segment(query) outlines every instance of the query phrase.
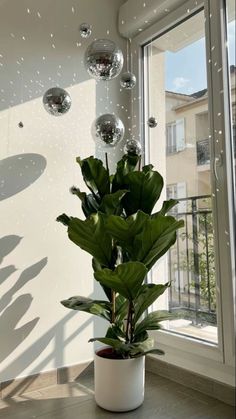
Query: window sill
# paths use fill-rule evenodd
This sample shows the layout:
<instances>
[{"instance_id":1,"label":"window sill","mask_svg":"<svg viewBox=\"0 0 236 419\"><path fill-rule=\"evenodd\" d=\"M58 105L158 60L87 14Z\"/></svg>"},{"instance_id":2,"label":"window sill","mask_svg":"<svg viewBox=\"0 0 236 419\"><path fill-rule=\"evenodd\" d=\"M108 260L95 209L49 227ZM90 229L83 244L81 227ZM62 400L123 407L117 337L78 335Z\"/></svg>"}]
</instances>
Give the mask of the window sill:
<instances>
[{"instance_id":1,"label":"window sill","mask_svg":"<svg viewBox=\"0 0 236 419\"><path fill-rule=\"evenodd\" d=\"M164 362L204 376L231 386L235 386L235 378L233 360L231 365L224 363L223 353L218 346L215 345L208 342L203 342L192 338L171 333L164 331L153 332L152 337L154 338L156 347L163 350L166 354L162 360Z\"/></svg>"}]
</instances>

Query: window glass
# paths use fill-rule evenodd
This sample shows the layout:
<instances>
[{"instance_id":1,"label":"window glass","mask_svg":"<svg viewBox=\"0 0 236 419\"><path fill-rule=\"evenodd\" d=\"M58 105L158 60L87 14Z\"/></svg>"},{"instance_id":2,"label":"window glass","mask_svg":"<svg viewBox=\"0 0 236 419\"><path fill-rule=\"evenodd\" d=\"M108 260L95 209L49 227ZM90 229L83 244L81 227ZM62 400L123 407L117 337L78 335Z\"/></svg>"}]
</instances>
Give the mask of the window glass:
<instances>
[{"instance_id":1,"label":"window glass","mask_svg":"<svg viewBox=\"0 0 236 419\"><path fill-rule=\"evenodd\" d=\"M204 13L200 12L150 43L146 48L148 75L145 85L149 98L147 118L153 114L158 120L157 128L148 130L150 160L164 177L165 187L162 198L177 198L179 203L170 214L184 220L186 226L178 232L176 243L169 252L168 256L163 257L152 271L152 280L156 283L171 281L171 285L167 294L154 305L154 309L166 309L173 313L174 319L165 323L164 327L169 331L217 344L218 340L214 248L214 232L213 228L210 144L211 138L209 131L208 112L208 91L206 71L206 57L204 25Z\"/></svg>"}]
</instances>

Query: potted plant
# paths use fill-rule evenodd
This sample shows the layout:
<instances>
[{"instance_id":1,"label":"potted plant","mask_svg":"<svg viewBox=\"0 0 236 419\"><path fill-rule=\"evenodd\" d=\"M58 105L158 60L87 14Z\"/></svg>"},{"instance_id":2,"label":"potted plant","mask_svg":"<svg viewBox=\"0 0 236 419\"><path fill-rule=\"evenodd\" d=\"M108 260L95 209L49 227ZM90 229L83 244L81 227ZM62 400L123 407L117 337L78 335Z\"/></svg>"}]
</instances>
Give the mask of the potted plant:
<instances>
[{"instance_id":1,"label":"potted plant","mask_svg":"<svg viewBox=\"0 0 236 419\"><path fill-rule=\"evenodd\" d=\"M90 342L99 341L106 346L95 353L95 398L98 405L110 411L128 411L136 408L143 403L144 395L144 365L145 355L149 353L164 354L161 350L154 348L154 340L148 335L148 331L160 329L160 322L169 318L169 312L157 311L148 312L148 309L160 295L164 293L170 284L153 284L146 281L147 274L159 258L176 242L176 230L183 226L183 221L179 221L166 213L178 202L172 199L163 202L161 209L157 212L151 213L160 196L163 186L163 177L149 165L140 168L140 157L129 152L118 162L115 174L110 177L108 163L105 168L101 161L93 157L83 159L77 158L85 182L91 193L87 194L76 187L71 187L71 192L81 200L85 220L62 214L56 219L68 227L68 237L82 249L91 254L95 280L99 282L104 291L104 300L94 300L80 296L75 296L61 302L65 307L75 310L87 312L101 317L109 323L105 337L93 337Z\"/></svg>"}]
</instances>

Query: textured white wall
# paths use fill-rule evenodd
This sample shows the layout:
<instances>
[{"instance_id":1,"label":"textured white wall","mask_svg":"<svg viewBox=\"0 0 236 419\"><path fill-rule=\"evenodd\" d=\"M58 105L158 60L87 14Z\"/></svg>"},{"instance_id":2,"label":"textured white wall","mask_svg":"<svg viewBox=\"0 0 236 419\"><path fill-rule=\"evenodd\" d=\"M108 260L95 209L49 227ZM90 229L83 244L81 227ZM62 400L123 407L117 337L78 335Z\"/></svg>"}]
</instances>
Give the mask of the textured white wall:
<instances>
[{"instance_id":1,"label":"textured white wall","mask_svg":"<svg viewBox=\"0 0 236 419\"><path fill-rule=\"evenodd\" d=\"M128 114L127 105L128 95L120 90L118 78L108 84L109 90L108 101L104 83L97 83L88 77L83 65L83 55L88 44L95 38L109 38L116 41L124 51L125 42L117 33L117 12L123 0L54 0L28 1L0 0L0 190L0 331L1 335L0 354L0 382L10 379L85 361L93 357L93 345L87 342L90 337L100 334L103 324L86 314L79 314L65 309L58 301L73 295L80 294L85 296L98 295L92 276L91 258L68 240L65 228L54 220L61 212L82 216L79 203L68 191L73 184L82 185L79 167L75 162L76 156L102 155L103 151L97 150L89 132L93 121L99 114L113 111L125 121ZM57 83L68 90L72 99L72 108L66 115L56 118L47 114L42 105L42 94ZM81 39L78 29L81 22L89 22L94 29L90 39ZM109 154L112 166L121 153L120 146ZM20 120L24 125L23 129L18 127Z\"/></svg>"}]
</instances>

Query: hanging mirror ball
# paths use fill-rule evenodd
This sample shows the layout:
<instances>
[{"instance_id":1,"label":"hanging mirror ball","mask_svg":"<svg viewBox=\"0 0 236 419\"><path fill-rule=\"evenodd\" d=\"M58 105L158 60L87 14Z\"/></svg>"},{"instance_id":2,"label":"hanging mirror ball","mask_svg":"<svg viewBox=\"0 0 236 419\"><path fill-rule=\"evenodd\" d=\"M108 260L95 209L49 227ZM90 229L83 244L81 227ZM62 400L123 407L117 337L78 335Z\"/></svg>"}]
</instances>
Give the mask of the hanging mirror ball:
<instances>
[{"instance_id":1,"label":"hanging mirror ball","mask_svg":"<svg viewBox=\"0 0 236 419\"><path fill-rule=\"evenodd\" d=\"M126 143L124 148L124 152L128 154L140 155L141 153L142 147L141 149L141 144L140 142L133 139L128 139Z\"/></svg>"},{"instance_id":2,"label":"hanging mirror ball","mask_svg":"<svg viewBox=\"0 0 236 419\"><path fill-rule=\"evenodd\" d=\"M156 118L152 116L148 119L147 123L150 128L154 128L156 127L158 123Z\"/></svg>"},{"instance_id":3,"label":"hanging mirror ball","mask_svg":"<svg viewBox=\"0 0 236 419\"><path fill-rule=\"evenodd\" d=\"M98 139L102 141L106 145L111 146L115 146L119 141L123 139L125 130L123 122L119 118L112 114L103 114L96 119L93 124L92 129L92 135L95 141Z\"/></svg>"},{"instance_id":4,"label":"hanging mirror ball","mask_svg":"<svg viewBox=\"0 0 236 419\"><path fill-rule=\"evenodd\" d=\"M60 116L68 112L71 106L71 98L67 91L63 89L58 87L54 87L46 91L43 97L43 103L44 107L48 113L54 116Z\"/></svg>"},{"instance_id":5,"label":"hanging mirror ball","mask_svg":"<svg viewBox=\"0 0 236 419\"><path fill-rule=\"evenodd\" d=\"M79 28L80 33L81 37L86 38L87 38L91 35L92 31L92 28L90 24L86 23L82 23Z\"/></svg>"},{"instance_id":6,"label":"hanging mirror ball","mask_svg":"<svg viewBox=\"0 0 236 419\"><path fill-rule=\"evenodd\" d=\"M133 89L135 87L136 83L136 78L134 74L130 72L126 72L121 75L120 83L121 87L125 88L126 89Z\"/></svg>"},{"instance_id":7,"label":"hanging mirror ball","mask_svg":"<svg viewBox=\"0 0 236 419\"><path fill-rule=\"evenodd\" d=\"M100 39L91 43L87 49L85 53L85 61L84 59L86 69L90 76L98 80L110 80L114 78L119 75L122 69L124 60L122 52L116 45L113 41L106 39Z\"/></svg>"}]
</instances>

